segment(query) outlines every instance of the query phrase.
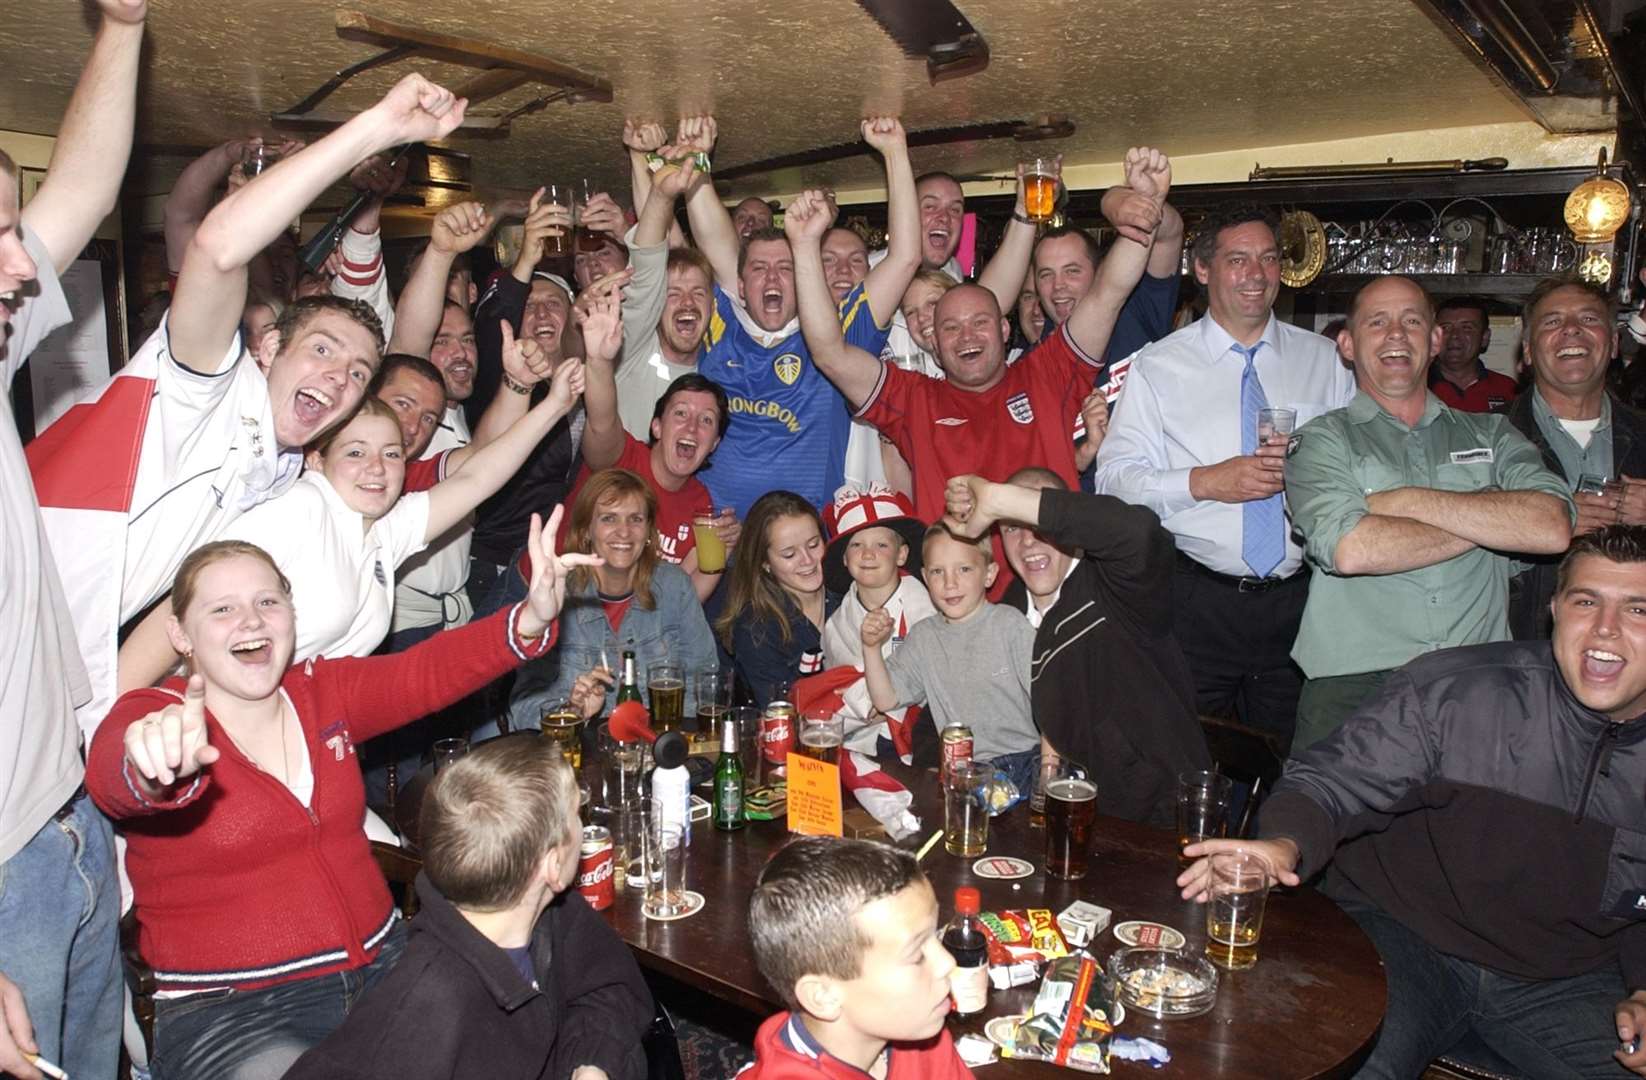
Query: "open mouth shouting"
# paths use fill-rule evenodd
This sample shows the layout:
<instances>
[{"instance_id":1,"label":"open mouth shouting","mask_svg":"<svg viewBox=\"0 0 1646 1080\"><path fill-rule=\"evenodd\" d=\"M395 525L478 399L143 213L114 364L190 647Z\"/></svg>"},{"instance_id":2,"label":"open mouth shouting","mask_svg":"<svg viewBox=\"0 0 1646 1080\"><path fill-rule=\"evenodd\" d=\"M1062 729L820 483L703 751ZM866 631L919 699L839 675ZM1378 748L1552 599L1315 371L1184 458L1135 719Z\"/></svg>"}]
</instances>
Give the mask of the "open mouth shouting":
<instances>
[{"instance_id":1,"label":"open mouth shouting","mask_svg":"<svg viewBox=\"0 0 1646 1080\"><path fill-rule=\"evenodd\" d=\"M760 302L763 313L775 317L781 314L784 300L782 289L769 288L761 292Z\"/></svg>"},{"instance_id":2,"label":"open mouth shouting","mask_svg":"<svg viewBox=\"0 0 1646 1080\"><path fill-rule=\"evenodd\" d=\"M19 294L17 290L0 292L0 323L9 322L13 312L19 301Z\"/></svg>"},{"instance_id":3,"label":"open mouth shouting","mask_svg":"<svg viewBox=\"0 0 1646 1080\"><path fill-rule=\"evenodd\" d=\"M702 323L699 313L694 309L687 308L677 312L673 319L673 329L682 339L695 340L701 332Z\"/></svg>"},{"instance_id":4,"label":"open mouth shouting","mask_svg":"<svg viewBox=\"0 0 1646 1080\"><path fill-rule=\"evenodd\" d=\"M335 403L333 398L320 389L311 387L302 387L297 390L294 396L294 411L298 419L307 426L316 428L320 426L334 407Z\"/></svg>"},{"instance_id":5,"label":"open mouth shouting","mask_svg":"<svg viewBox=\"0 0 1646 1080\"><path fill-rule=\"evenodd\" d=\"M260 637L234 643L230 647L230 654L241 663L252 666L265 666L272 660L272 638Z\"/></svg>"},{"instance_id":6,"label":"open mouth shouting","mask_svg":"<svg viewBox=\"0 0 1646 1080\"><path fill-rule=\"evenodd\" d=\"M698 462L699 442L689 437L682 437L674 441L674 455L676 463L688 471Z\"/></svg>"},{"instance_id":7,"label":"open mouth shouting","mask_svg":"<svg viewBox=\"0 0 1646 1080\"><path fill-rule=\"evenodd\" d=\"M1623 657L1610 651L1595 648L1585 649L1582 655L1582 672L1586 682L1612 682L1620 675L1627 663Z\"/></svg>"},{"instance_id":8,"label":"open mouth shouting","mask_svg":"<svg viewBox=\"0 0 1646 1080\"><path fill-rule=\"evenodd\" d=\"M946 253L951 235L950 230L943 228L932 228L926 232L926 240L928 248L935 253Z\"/></svg>"}]
</instances>

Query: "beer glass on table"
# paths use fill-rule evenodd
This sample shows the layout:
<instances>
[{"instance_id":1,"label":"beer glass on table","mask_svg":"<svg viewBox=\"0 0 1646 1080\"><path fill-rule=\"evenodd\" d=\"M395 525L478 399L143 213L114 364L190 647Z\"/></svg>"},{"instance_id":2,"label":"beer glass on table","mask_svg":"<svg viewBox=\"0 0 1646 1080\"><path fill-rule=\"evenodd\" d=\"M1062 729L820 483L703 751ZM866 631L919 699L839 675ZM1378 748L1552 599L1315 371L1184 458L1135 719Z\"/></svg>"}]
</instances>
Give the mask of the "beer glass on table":
<instances>
[{"instance_id":1,"label":"beer glass on table","mask_svg":"<svg viewBox=\"0 0 1646 1080\"><path fill-rule=\"evenodd\" d=\"M715 669L696 671L693 676L696 732L711 736L718 741L721 725L731 708L732 684L732 672Z\"/></svg>"},{"instance_id":2,"label":"beer glass on table","mask_svg":"<svg viewBox=\"0 0 1646 1080\"><path fill-rule=\"evenodd\" d=\"M682 730L685 698L685 678L682 666L671 662L651 664L647 670L647 688L653 729L659 733Z\"/></svg>"},{"instance_id":3,"label":"beer glass on table","mask_svg":"<svg viewBox=\"0 0 1646 1080\"><path fill-rule=\"evenodd\" d=\"M1052 218L1056 207L1059 171L1054 160L1046 158L1026 159L1022 164L1025 214L1034 224L1043 224Z\"/></svg>"},{"instance_id":4,"label":"beer glass on table","mask_svg":"<svg viewBox=\"0 0 1646 1080\"><path fill-rule=\"evenodd\" d=\"M546 236L544 244L544 254L548 257L561 257L571 253L571 229L567 227L554 229ZM547 182L543 185L544 194L540 205L554 205L562 207L569 211L573 210L572 194L569 185L561 183Z\"/></svg>"},{"instance_id":5,"label":"beer glass on table","mask_svg":"<svg viewBox=\"0 0 1646 1080\"><path fill-rule=\"evenodd\" d=\"M1210 858L1211 879L1206 910L1207 941L1205 952L1211 963L1229 970L1244 970L1255 965L1269 883L1266 865L1260 858L1246 851L1214 853Z\"/></svg>"},{"instance_id":6,"label":"beer glass on table","mask_svg":"<svg viewBox=\"0 0 1646 1080\"><path fill-rule=\"evenodd\" d=\"M969 760L955 763L944 777L945 819L945 849L951 856L970 857L982 855L987 847L989 813L988 789L994 774L993 764Z\"/></svg>"},{"instance_id":7,"label":"beer glass on table","mask_svg":"<svg viewBox=\"0 0 1646 1080\"><path fill-rule=\"evenodd\" d=\"M436 740L431 747L432 763L433 769L436 773L445 766L452 764L469 752L469 740L465 737L455 737Z\"/></svg>"},{"instance_id":8,"label":"beer glass on table","mask_svg":"<svg viewBox=\"0 0 1646 1080\"><path fill-rule=\"evenodd\" d=\"M685 911L687 902L684 878L686 843L684 827L680 822L666 819L661 813L652 813L645 825L645 856L646 885L643 906L644 915L654 918L671 918Z\"/></svg>"},{"instance_id":9,"label":"beer glass on table","mask_svg":"<svg viewBox=\"0 0 1646 1080\"><path fill-rule=\"evenodd\" d=\"M1178 858L1180 866L1186 866L1194 860L1182 854L1185 847L1205 839L1226 836L1227 817L1232 791L1232 780L1213 771L1194 770L1179 773L1176 808Z\"/></svg>"},{"instance_id":10,"label":"beer glass on table","mask_svg":"<svg viewBox=\"0 0 1646 1080\"><path fill-rule=\"evenodd\" d=\"M732 706L729 712L737 726L739 754L745 778L745 790L749 791L765 782L760 739L761 727L761 714L759 709L752 706Z\"/></svg>"},{"instance_id":11,"label":"beer glass on table","mask_svg":"<svg viewBox=\"0 0 1646 1080\"><path fill-rule=\"evenodd\" d=\"M647 829L654 816L655 801L649 798L637 797L629 802L611 807L608 816L613 843L614 884L616 888L643 888L648 880L645 859Z\"/></svg>"},{"instance_id":12,"label":"beer glass on table","mask_svg":"<svg viewBox=\"0 0 1646 1080\"><path fill-rule=\"evenodd\" d=\"M642 783L647 763L646 744L638 741L624 742L617 739L610 732L609 724L602 724L598 731L597 744L599 749L603 784L603 801L606 806L614 808L639 801L642 797Z\"/></svg>"},{"instance_id":13,"label":"beer glass on table","mask_svg":"<svg viewBox=\"0 0 1646 1080\"><path fill-rule=\"evenodd\" d=\"M541 715L540 726L542 734L556 744L568 765L575 771L581 769L582 761L581 733L584 719L580 711L567 699L559 699L545 708Z\"/></svg>"},{"instance_id":14,"label":"beer glass on table","mask_svg":"<svg viewBox=\"0 0 1646 1080\"><path fill-rule=\"evenodd\" d=\"M1084 767L1062 759L1045 778L1046 870L1049 876L1067 880L1077 880L1086 877L1090 842L1096 815L1096 785L1088 778Z\"/></svg>"},{"instance_id":15,"label":"beer glass on table","mask_svg":"<svg viewBox=\"0 0 1646 1080\"><path fill-rule=\"evenodd\" d=\"M809 712L801 718L798 745L798 752L807 757L838 766L843 742L843 718L832 710L820 709Z\"/></svg>"}]
</instances>

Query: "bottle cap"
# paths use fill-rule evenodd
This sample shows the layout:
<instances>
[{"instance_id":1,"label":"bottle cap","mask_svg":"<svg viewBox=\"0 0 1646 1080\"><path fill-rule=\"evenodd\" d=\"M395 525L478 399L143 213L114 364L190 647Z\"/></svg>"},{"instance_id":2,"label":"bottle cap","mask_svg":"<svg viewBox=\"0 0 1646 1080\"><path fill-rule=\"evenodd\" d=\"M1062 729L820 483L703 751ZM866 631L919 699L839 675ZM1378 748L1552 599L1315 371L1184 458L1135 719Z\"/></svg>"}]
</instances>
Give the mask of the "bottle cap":
<instances>
[{"instance_id":1,"label":"bottle cap","mask_svg":"<svg viewBox=\"0 0 1646 1080\"><path fill-rule=\"evenodd\" d=\"M980 911L980 893L978 889L971 887L960 887L955 890L954 899L954 905L956 913L963 916L977 915Z\"/></svg>"},{"instance_id":2,"label":"bottle cap","mask_svg":"<svg viewBox=\"0 0 1646 1080\"><path fill-rule=\"evenodd\" d=\"M671 731L658 735L652 748L654 760L658 768L674 768L684 765L689 755L689 746L685 736L679 732Z\"/></svg>"}]
</instances>

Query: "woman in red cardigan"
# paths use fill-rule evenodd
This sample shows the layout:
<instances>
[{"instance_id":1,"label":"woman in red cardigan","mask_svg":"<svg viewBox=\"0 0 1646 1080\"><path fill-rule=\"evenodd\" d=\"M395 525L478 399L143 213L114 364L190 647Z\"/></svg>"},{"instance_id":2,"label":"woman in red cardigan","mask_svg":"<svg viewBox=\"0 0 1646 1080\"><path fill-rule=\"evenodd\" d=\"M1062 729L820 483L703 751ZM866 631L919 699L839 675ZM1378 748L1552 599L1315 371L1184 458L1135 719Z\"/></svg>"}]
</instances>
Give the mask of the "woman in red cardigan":
<instances>
[{"instance_id":1,"label":"woman in red cardigan","mask_svg":"<svg viewBox=\"0 0 1646 1080\"><path fill-rule=\"evenodd\" d=\"M86 781L92 797L125 836L142 955L158 981L152 1074L158 1080L276 1080L298 1056L338 1026L353 1002L391 968L404 936L361 827L365 804L355 745L458 700L551 646L570 567L599 563L591 556L554 554L558 507L546 527L534 514L530 530L531 580L528 599L489 618L435 636L406 652L381 657L318 659L288 669L296 638L289 585L264 551L244 542L209 543L186 558L175 580L168 634L193 671L188 680L123 694L92 741Z\"/></svg>"}]
</instances>

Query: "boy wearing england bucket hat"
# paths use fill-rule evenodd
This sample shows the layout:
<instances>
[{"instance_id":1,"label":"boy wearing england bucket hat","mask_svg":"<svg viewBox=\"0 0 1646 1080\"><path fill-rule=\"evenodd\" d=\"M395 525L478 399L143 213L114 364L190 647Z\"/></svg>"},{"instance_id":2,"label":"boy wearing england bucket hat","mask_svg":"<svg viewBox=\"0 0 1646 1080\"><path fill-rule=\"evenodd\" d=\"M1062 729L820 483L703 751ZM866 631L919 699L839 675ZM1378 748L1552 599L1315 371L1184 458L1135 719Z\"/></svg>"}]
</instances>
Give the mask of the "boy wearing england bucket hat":
<instances>
[{"instance_id":1,"label":"boy wearing england bucket hat","mask_svg":"<svg viewBox=\"0 0 1646 1080\"><path fill-rule=\"evenodd\" d=\"M894 621L893 637L881 647L883 656L890 657L914 624L937 614L920 576L921 542L925 529L906 497L880 484L865 489L842 487L824 513L830 536L823 563L826 588L844 594L842 602L823 627L822 644L826 666L862 666L861 624L870 611L885 610ZM895 753L893 736L885 717L874 712L865 684L860 680L845 691L844 706L862 722L847 731L846 747L869 755ZM907 709L898 709L890 717L899 724L905 720Z\"/></svg>"}]
</instances>

